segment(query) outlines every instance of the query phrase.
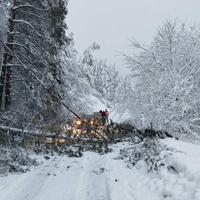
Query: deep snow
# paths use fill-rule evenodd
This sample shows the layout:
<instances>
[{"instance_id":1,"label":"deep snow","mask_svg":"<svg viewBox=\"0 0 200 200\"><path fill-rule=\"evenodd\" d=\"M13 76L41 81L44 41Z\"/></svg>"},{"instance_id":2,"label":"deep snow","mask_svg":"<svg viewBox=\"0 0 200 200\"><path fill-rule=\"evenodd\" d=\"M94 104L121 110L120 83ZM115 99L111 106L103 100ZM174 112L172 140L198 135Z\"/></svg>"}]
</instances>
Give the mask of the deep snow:
<instances>
[{"instance_id":1,"label":"deep snow","mask_svg":"<svg viewBox=\"0 0 200 200\"><path fill-rule=\"evenodd\" d=\"M160 142L167 147L174 148L173 153L166 161L177 170L177 174L164 168L158 173L149 173L145 170L145 166L140 163L134 167L128 168L126 163L122 160L116 159L119 154L119 150L128 145L133 145L128 143L119 143L113 146L113 152L102 155L92 152L85 152L83 157L79 158L69 158L65 156L53 156L50 160L46 160L42 157L36 157L43 163L33 169L29 172L25 174L14 175L10 175L6 177L0 177L0 200L147 200L160 200L164 199L171 200L200 200L200 146L171 139L167 139Z\"/></svg>"}]
</instances>

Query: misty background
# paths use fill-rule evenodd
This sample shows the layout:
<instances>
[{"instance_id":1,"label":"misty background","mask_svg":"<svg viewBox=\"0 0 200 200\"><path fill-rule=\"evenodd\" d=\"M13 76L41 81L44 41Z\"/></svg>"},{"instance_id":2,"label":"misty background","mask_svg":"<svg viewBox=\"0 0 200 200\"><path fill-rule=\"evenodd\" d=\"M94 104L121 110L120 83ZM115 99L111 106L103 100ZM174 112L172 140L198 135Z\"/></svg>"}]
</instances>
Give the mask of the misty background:
<instances>
[{"instance_id":1,"label":"misty background","mask_svg":"<svg viewBox=\"0 0 200 200\"><path fill-rule=\"evenodd\" d=\"M119 56L121 52L129 54L131 52L130 41L128 40L134 39L146 45L150 44L156 34L159 27L168 19L177 20L178 23L186 22L191 25L199 25L200 13L199 15L200 0L150 0L126 0L122 1L110 0L74 0L69 2L69 14L67 17L68 30L74 33L74 38L76 42L76 49L78 49L80 53L90 45L91 43L96 42L101 46L101 50L97 54L98 57L107 59L109 63L115 63L122 74L127 74L128 70L123 70L126 68L123 59Z\"/></svg>"}]
</instances>

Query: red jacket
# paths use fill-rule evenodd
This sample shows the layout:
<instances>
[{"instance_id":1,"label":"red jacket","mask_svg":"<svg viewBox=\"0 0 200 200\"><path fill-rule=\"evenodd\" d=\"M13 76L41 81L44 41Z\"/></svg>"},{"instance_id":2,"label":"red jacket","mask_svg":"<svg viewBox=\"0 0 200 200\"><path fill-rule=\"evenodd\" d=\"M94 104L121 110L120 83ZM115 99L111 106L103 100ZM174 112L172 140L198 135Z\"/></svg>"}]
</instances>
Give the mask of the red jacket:
<instances>
[{"instance_id":1,"label":"red jacket","mask_svg":"<svg viewBox=\"0 0 200 200\"><path fill-rule=\"evenodd\" d=\"M102 117L106 117L107 115L108 114L104 111L101 113Z\"/></svg>"}]
</instances>

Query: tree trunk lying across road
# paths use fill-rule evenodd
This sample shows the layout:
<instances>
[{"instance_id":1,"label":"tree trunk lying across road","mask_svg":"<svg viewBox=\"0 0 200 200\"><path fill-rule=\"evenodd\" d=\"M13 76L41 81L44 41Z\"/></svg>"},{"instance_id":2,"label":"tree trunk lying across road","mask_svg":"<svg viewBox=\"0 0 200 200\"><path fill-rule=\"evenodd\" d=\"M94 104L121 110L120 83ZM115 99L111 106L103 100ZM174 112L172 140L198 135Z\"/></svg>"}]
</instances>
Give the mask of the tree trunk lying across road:
<instances>
[{"instance_id":1,"label":"tree trunk lying across road","mask_svg":"<svg viewBox=\"0 0 200 200\"><path fill-rule=\"evenodd\" d=\"M8 133L15 135L17 135L21 136L19 135L35 136L40 136L49 137L47 136L51 137L55 137L58 135L54 133L49 133L47 132L43 133L39 131L24 130L16 128L9 127L5 126L0 126L0 134L3 134L1 133L2 131Z\"/></svg>"}]
</instances>

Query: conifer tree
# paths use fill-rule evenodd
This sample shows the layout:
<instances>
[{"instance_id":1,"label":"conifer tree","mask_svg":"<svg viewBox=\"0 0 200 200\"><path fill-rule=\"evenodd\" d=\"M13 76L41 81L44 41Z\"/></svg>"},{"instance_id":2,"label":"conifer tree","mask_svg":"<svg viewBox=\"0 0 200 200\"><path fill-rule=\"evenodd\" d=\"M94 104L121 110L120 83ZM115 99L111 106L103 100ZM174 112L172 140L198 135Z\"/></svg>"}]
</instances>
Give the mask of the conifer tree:
<instances>
[{"instance_id":1,"label":"conifer tree","mask_svg":"<svg viewBox=\"0 0 200 200\"><path fill-rule=\"evenodd\" d=\"M31 120L34 121L42 121L47 123L60 114L61 104L59 100L62 99L62 91L63 79L62 81L63 70L60 64L60 52L62 45L70 43L65 34L66 26L64 20L67 13L67 3L63 0L22 0L12 0L10 8L7 37L4 46L3 64L1 74L0 96L1 112L10 113L11 118L10 122L15 123L22 126ZM20 121L21 123L16 123Z\"/></svg>"}]
</instances>

